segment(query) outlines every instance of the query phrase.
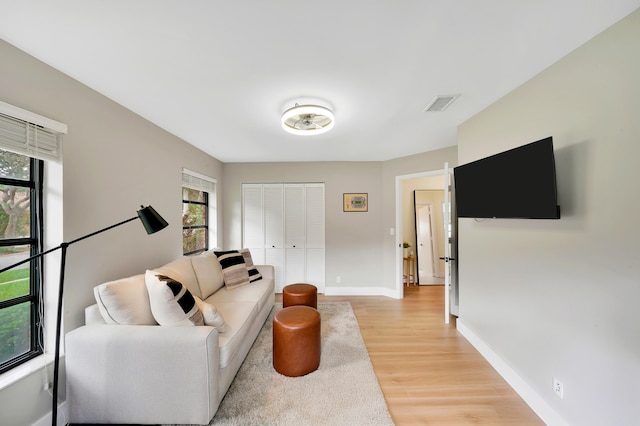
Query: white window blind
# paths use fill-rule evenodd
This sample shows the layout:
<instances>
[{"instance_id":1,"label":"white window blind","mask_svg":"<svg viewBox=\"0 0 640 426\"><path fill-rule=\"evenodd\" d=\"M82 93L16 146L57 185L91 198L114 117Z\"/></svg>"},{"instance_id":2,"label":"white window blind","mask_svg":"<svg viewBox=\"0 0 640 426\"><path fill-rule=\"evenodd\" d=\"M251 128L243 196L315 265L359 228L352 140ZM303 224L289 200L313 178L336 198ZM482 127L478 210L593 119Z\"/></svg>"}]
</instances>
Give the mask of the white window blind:
<instances>
[{"instance_id":1,"label":"white window blind","mask_svg":"<svg viewBox=\"0 0 640 426\"><path fill-rule=\"evenodd\" d=\"M49 119L2 102L0 102L0 148L16 153L44 160L61 161L61 148L62 134L66 132L67 126Z\"/></svg>"},{"instance_id":2,"label":"white window blind","mask_svg":"<svg viewBox=\"0 0 640 426\"><path fill-rule=\"evenodd\" d=\"M213 178L191 171L187 169L183 169L182 174L182 186L192 189L211 193L215 193L215 189L217 181Z\"/></svg>"}]
</instances>

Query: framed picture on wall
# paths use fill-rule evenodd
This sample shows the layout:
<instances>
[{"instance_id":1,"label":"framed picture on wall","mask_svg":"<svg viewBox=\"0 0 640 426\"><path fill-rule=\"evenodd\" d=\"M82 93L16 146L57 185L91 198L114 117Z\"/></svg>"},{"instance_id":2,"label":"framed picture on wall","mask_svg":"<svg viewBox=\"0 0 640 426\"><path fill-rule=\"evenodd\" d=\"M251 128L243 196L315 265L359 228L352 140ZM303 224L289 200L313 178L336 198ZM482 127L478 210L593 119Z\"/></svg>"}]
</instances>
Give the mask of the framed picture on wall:
<instances>
[{"instance_id":1,"label":"framed picture on wall","mask_svg":"<svg viewBox=\"0 0 640 426\"><path fill-rule=\"evenodd\" d=\"M368 193L343 193L343 212L368 212Z\"/></svg>"}]
</instances>

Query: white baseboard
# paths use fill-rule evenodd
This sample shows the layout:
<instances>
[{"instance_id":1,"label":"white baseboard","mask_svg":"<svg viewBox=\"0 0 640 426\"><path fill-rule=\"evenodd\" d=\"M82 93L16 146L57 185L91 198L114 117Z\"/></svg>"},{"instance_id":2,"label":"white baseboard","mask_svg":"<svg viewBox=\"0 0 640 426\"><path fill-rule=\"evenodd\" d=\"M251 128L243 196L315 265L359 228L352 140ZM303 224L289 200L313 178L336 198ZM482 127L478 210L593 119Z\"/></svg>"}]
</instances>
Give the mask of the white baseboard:
<instances>
[{"instance_id":1,"label":"white baseboard","mask_svg":"<svg viewBox=\"0 0 640 426\"><path fill-rule=\"evenodd\" d=\"M523 399L542 420L546 424L552 426L568 426L569 424L523 379L501 358L471 330L465 326L464 321L458 318L456 322L456 327L460 334L466 338L491 365Z\"/></svg>"},{"instance_id":2,"label":"white baseboard","mask_svg":"<svg viewBox=\"0 0 640 426\"><path fill-rule=\"evenodd\" d=\"M68 407L65 401L58 405L57 420L57 425L61 425L60 426L68 424L68 418L69 420L68 411ZM52 423L51 415L52 417L52 411L49 411L47 414L31 425L34 426L50 426Z\"/></svg>"},{"instance_id":3,"label":"white baseboard","mask_svg":"<svg viewBox=\"0 0 640 426\"><path fill-rule=\"evenodd\" d=\"M398 298L397 291L393 289L378 287L333 287L325 286L324 294L328 296L384 296L394 298Z\"/></svg>"}]
</instances>

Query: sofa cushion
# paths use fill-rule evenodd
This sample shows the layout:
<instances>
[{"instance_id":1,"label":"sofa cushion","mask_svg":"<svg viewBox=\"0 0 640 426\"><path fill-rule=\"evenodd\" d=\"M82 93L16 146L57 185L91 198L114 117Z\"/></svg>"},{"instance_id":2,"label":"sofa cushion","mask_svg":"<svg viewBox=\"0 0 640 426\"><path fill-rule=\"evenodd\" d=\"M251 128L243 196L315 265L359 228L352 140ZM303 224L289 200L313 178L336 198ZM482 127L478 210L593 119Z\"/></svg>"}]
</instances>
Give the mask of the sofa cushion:
<instances>
[{"instance_id":1,"label":"sofa cushion","mask_svg":"<svg viewBox=\"0 0 640 426\"><path fill-rule=\"evenodd\" d=\"M226 328L226 324L224 319L221 313L211 304L206 302L195 296L194 297L197 305L203 316L204 324L215 328L221 333L225 332Z\"/></svg>"},{"instance_id":2,"label":"sofa cushion","mask_svg":"<svg viewBox=\"0 0 640 426\"><path fill-rule=\"evenodd\" d=\"M157 268L153 270L161 275L168 276L181 283L194 295L203 298L193 266L190 257L184 256Z\"/></svg>"},{"instance_id":3,"label":"sofa cushion","mask_svg":"<svg viewBox=\"0 0 640 426\"><path fill-rule=\"evenodd\" d=\"M199 286L201 294L201 298L205 299L224 286L222 270L214 252L206 252L201 255L190 256L192 264Z\"/></svg>"},{"instance_id":4,"label":"sofa cushion","mask_svg":"<svg viewBox=\"0 0 640 426\"><path fill-rule=\"evenodd\" d=\"M142 273L134 276L109 282L99 285L94 288L94 294L100 313L107 324L140 325L158 325L152 313L149 300L149 296L145 284L145 277Z\"/></svg>"},{"instance_id":5,"label":"sofa cushion","mask_svg":"<svg viewBox=\"0 0 640 426\"><path fill-rule=\"evenodd\" d=\"M232 250L228 251L214 251L221 266L224 280L224 284L227 289L234 289L244 285L249 284L249 275L245 264L243 255L237 250Z\"/></svg>"},{"instance_id":6,"label":"sofa cushion","mask_svg":"<svg viewBox=\"0 0 640 426\"><path fill-rule=\"evenodd\" d=\"M145 275L145 281L149 295L151 310L155 319L160 325L171 326L181 326L204 325L203 316L197 305L193 295L190 292L183 284L170 277L148 270Z\"/></svg>"},{"instance_id":7,"label":"sofa cushion","mask_svg":"<svg viewBox=\"0 0 640 426\"><path fill-rule=\"evenodd\" d=\"M231 303L222 303L216 306L224 317L227 327L225 333L219 334L219 362L220 368L226 367L248 336L248 331L256 320L258 312L256 304L251 302L235 302Z\"/></svg>"},{"instance_id":8,"label":"sofa cushion","mask_svg":"<svg viewBox=\"0 0 640 426\"><path fill-rule=\"evenodd\" d=\"M215 293L207 299L205 301L215 306L219 309L224 304L232 304L238 302L248 302L256 304L259 311L262 310L265 304L274 304L274 284L273 280L262 279L249 285L238 288L232 291L220 291Z\"/></svg>"},{"instance_id":9,"label":"sofa cushion","mask_svg":"<svg viewBox=\"0 0 640 426\"><path fill-rule=\"evenodd\" d=\"M249 276L249 281L254 282L262 278L260 273L254 264L251 255L250 250L245 248L237 251L242 254Z\"/></svg>"}]
</instances>

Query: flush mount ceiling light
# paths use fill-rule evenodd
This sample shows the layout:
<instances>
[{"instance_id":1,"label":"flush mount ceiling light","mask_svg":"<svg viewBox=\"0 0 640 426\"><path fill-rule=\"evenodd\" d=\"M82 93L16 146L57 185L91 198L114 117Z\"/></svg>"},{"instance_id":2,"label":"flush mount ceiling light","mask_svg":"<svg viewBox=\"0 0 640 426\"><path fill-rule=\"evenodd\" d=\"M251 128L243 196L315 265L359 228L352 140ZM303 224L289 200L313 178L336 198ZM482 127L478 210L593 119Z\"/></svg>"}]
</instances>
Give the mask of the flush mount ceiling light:
<instances>
[{"instance_id":1,"label":"flush mount ceiling light","mask_svg":"<svg viewBox=\"0 0 640 426\"><path fill-rule=\"evenodd\" d=\"M297 105L285 111L281 117L282 127L288 132L298 135L315 135L324 133L330 130L334 125L334 114L327 108L316 105Z\"/></svg>"}]
</instances>

